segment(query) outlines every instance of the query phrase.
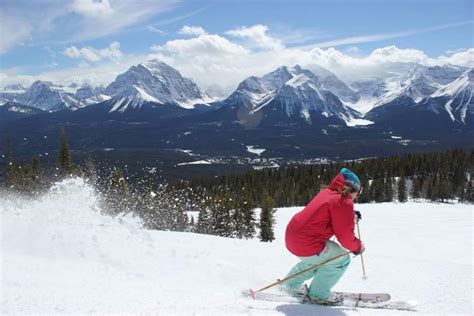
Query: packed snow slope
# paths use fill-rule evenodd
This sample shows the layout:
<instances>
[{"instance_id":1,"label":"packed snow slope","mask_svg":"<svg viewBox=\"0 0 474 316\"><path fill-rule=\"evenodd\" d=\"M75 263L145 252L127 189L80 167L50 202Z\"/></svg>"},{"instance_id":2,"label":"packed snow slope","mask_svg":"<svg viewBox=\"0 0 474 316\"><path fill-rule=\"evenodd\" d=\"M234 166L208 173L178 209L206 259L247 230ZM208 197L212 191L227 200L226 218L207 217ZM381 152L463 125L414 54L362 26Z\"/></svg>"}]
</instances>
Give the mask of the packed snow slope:
<instances>
[{"instance_id":1,"label":"packed snow slope","mask_svg":"<svg viewBox=\"0 0 474 316\"><path fill-rule=\"evenodd\" d=\"M276 213L276 240L272 243L263 243L256 240L238 240L198 234L142 230L139 221L129 216L109 217L101 214L94 191L79 178L60 182L44 197L36 201L23 201L0 193L1 229L1 314L136 313L169 315L415 315L410 312L328 307L257 301L241 297L241 289L262 287L285 275L297 259L287 252L283 242L285 226L291 217L300 207L279 209ZM361 224L362 236L367 248L364 254L368 280L363 281L359 256L354 258L346 274L335 289L346 291L385 291L391 293L394 300L414 299L420 302L417 315L472 315L472 245L472 206L423 203L385 203L357 206L364 216Z\"/></svg>"}]
</instances>

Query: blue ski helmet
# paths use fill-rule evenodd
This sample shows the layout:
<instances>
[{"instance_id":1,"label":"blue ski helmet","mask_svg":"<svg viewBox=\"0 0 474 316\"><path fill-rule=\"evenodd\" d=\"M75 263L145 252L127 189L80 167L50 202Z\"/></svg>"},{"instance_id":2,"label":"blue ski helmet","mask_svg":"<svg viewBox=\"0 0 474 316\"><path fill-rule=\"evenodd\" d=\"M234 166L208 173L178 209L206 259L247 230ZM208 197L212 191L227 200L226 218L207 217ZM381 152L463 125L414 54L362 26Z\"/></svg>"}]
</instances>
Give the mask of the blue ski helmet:
<instances>
[{"instance_id":1,"label":"blue ski helmet","mask_svg":"<svg viewBox=\"0 0 474 316\"><path fill-rule=\"evenodd\" d=\"M339 173L340 174L344 177L345 183L345 184L349 186L355 191L359 193L361 189L361 184L360 180L357 175L348 169L346 168L342 168Z\"/></svg>"}]
</instances>

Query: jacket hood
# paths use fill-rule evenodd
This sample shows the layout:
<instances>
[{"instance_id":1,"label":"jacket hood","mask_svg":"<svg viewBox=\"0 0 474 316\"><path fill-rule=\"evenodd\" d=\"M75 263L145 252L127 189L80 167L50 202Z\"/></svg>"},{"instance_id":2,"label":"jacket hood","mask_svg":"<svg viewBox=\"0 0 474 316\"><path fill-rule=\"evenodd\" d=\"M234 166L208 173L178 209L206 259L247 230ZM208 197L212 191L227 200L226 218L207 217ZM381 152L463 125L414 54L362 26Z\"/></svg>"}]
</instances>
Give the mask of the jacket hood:
<instances>
[{"instance_id":1,"label":"jacket hood","mask_svg":"<svg viewBox=\"0 0 474 316\"><path fill-rule=\"evenodd\" d=\"M327 187L331 190L339 191L341 189L345 186L345 180L342 174L338 174L331 182L329 186Z\"/></svg>"}]
</instances>

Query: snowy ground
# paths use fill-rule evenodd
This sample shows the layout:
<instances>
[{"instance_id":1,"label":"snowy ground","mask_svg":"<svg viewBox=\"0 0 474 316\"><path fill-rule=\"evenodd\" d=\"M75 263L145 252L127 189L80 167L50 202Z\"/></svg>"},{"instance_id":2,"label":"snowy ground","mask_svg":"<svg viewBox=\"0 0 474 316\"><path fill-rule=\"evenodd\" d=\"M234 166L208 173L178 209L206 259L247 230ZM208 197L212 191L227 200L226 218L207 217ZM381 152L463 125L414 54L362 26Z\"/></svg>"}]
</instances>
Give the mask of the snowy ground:
<instances>
[{"instance_id":1,"label":"snowy ground","mask_svg":"<svg viewBox=\"0 0 474 316\"><path fill-rule=\"evenodd\" d=\"M286 251L283 241L285 224L299 208L280 208L276 214L276 242L263 244L257 240L241 240L186 233L163 232L142 230L135 219L127 217L113 219L99 214L94 193L80 179L63 182L39 202L24 202L0 195L1 233L1 314L140 313L167 315L412 315L416 313L346 308L333 308L272 302L254 301L241 297L240 293L243 288L260 288L284 276L297 259ZM362 281L360 259L356 257L336 289L350 291L389 291L395 300L414 299L420 302L417 315L471 315L473 296L472 280L473 240L472 206L423 203L387 204L358 205L364 217L361 223L362 236L366 245L365 260L368 280Z\"/></svg>"}]
</instances>

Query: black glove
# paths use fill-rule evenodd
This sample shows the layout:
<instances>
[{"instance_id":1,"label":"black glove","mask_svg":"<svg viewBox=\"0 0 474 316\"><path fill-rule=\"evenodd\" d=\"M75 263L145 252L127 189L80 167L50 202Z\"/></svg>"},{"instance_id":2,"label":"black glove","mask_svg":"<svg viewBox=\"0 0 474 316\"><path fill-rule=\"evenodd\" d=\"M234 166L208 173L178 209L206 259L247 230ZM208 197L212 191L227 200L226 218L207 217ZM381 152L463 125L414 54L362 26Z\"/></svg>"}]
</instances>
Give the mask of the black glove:
<instances>
[{"instance_id":1,"label":"black glove","mask_svg":"<svg viewBox=\"0 0 474 316\"><path fill-rule=\"evenodd\" d=\"M357 222L361 220L362 219L362 215L361 212L356 210L355 213L356 219L357 217Z\"/></svg>"},{"instance_id":2,"label":"black glove","mask_svg":"<svg viewBox=\"0 0 474 316\"><path fill-rule=\"evenodd\" d=\"M361 248L359 252L352 252L353 254L357 256L358 255L364 252L365 251L365 247L363 243L361 241Z\"/></svg>"}]
</instances>

